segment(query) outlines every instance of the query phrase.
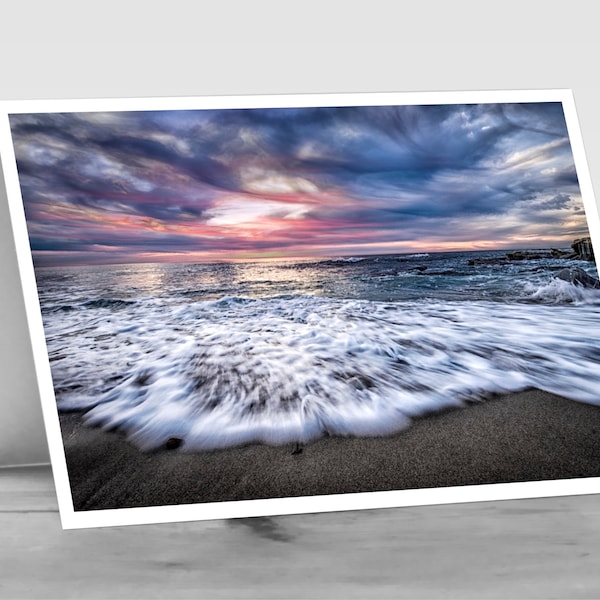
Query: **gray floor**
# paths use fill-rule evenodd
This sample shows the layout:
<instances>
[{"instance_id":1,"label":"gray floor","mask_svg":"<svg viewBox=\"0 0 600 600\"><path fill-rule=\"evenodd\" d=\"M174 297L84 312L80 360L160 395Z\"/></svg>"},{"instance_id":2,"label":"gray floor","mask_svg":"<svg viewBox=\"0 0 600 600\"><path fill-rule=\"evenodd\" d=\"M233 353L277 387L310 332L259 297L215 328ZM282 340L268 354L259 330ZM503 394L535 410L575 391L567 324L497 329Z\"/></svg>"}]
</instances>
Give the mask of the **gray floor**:
<instances>
[{"instance_id":1,"label":"gray floor","mask_svg":"<svg viewBox=\"0 0 600 600\"><path fill-rule=\"evenodd\" d=\"M49 467L0 469L0 598L430 598L600 598L600 495L364 511L265 518L62 531Z\"/></svg>"}]
</instances>

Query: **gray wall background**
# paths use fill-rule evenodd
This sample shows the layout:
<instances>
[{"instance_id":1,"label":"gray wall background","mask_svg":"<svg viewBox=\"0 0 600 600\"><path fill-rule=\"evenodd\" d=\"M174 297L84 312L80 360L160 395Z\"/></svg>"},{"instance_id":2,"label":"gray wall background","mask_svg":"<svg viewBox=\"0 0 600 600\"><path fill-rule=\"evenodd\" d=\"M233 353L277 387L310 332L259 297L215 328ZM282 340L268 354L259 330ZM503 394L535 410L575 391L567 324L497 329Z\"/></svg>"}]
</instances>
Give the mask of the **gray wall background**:
<instances>
[{"instance_id":1,"label":"gray wall background","mask_svg":"<svg viewBox=\"0 0 600 600\"><path fill-rule=\"evenodd\" d=\"M594 3L574 0L568 3L527 1L492 3L470 1L370 2L241 2L188 3L175 0L157 6L107 1L96 5L72 2L22 2L0 8L0 100L36 99L351 92L379 92L573 88L596 197L600 189L600 82L597 75L600 46ZM48 454L4 185L0 188L0 465L48 462Z\"/></svg>"}]
</instances>

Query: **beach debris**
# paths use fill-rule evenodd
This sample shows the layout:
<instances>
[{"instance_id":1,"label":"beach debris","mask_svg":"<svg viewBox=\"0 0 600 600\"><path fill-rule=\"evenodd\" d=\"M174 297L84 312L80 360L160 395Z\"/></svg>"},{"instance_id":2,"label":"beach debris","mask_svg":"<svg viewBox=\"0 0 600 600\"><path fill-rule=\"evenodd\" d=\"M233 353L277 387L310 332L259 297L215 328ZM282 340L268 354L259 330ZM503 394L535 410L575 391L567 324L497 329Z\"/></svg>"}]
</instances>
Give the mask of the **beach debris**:
<instances>
[{"instance_id":1,"label":"beach debris","mask_svg":"<svg viewBox=\"0 0 600 600\"><path fill-rule=\"evenodd\" d=\"M579 267L569 267L561 270L556 276L557 278L585 288L598 289L600 288L600 281L587 273L586 271Z\"/></svg>"},{"instance_id":2,"label":"beach debris","mask_svg":"<svg viewBox=\"0 0 600 600\"><path fill-rule=\"evenodd\" d=\"M296 442L295 447L291 454L294 455L296 455L302 453L303 449L300 443L298 442Z\"/></svg>"},{"instance_id":3,"label":"beach debris","mask_svg":"<svg viewBox=\"0 0 600 600\"><path fill-rule=\"evenodd\" d=\"M183 443L183 439L176 437L171 437L166 441L165 448L168 450L173 450L179 448Z\"/></svg>"}]
</instances>

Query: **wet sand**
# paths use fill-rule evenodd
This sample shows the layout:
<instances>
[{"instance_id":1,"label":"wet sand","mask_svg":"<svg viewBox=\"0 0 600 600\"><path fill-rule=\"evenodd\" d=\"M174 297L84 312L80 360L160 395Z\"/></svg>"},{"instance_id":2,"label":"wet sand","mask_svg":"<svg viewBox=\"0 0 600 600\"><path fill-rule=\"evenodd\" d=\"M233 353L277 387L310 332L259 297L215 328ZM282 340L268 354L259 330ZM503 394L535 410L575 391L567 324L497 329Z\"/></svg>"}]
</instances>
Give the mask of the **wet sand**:
<instances>
[{"instance_id":1,"label":"wet sand","mask_svg":"<svg viewBox=\"0 0 600 600\"><path fill-rule=\"evenodd\" d=\"M253 445L209 452L185 453L185 445L177 449L143 453L127 442L123 434L84 426L81 414L61 414L61 425L75 510L107 509L329 494L592 477L600 477L600 407L580 403L538 390L526 390L415 420L410 428L394 436L377 438L324 438L293 455L294 445L276 447Z\"/></svg>"}]
</instances>

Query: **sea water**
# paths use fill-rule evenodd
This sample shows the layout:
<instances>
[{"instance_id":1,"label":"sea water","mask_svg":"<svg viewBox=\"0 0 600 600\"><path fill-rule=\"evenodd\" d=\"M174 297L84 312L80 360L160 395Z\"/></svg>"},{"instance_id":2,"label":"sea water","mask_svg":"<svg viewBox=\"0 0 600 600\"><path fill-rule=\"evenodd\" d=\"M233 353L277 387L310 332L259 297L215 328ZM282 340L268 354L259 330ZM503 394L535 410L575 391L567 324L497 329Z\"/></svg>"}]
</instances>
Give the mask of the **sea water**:
<instances>
[{"instance_id":1,"label":"sea water","mask_svg":"<svg viewBox=\"0 0 600 600\"><path fill-rule=\"evenodd\" d=\"M504 261L505 252L472 253L446 253L205 264L141 264L37 269L37 281L57 405L60 411L83 410L87 423L125 432L131 441L145 451L161 446L170 436L184 439L184 450L212 449L248 443L306 443L325 435L375 436L395 433L408 426L413 418L437 410L533 387L583 402L600 404L600 290L585 289L555 277L559 269L577 265L597 277L594 263L553 258L549 252L534 260Z\"/></svg>"}]
</instances>

